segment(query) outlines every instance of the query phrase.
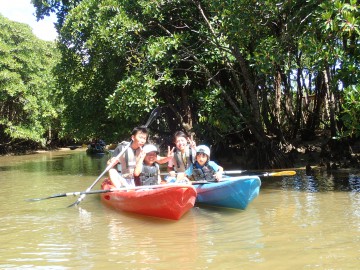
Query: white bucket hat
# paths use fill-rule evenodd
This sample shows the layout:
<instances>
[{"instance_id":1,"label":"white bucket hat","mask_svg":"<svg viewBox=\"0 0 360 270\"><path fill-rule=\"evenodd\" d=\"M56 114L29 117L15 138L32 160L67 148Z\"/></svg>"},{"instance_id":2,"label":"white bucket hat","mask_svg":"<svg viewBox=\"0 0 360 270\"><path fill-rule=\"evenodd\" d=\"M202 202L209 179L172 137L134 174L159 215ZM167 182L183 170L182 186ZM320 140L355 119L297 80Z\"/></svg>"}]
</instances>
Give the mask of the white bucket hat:
<instances>
[{"instance_id":1,"label":"white bucket hat","mask_svg":"<svg viewBox=\"0 0 360 270\"><path fill-rule=\"evenodd\" d=\"M146 154L152 152L156 152L158 154L159 152L156 146L151 144L148 144L146 145L142 148L143 150Z\"/></svg>"},{"instance_id":2,"label":"white bucket hat","mask_svg":"<svg viewBox=\"0 0 360 270\"><path fill-rule=\"evenodd\" d=\"M203 153L207 155L209 158L210 156L210 150L208 146L204 145L200 145L196 147L196 153Z\"/></svg>"}]
</instances>

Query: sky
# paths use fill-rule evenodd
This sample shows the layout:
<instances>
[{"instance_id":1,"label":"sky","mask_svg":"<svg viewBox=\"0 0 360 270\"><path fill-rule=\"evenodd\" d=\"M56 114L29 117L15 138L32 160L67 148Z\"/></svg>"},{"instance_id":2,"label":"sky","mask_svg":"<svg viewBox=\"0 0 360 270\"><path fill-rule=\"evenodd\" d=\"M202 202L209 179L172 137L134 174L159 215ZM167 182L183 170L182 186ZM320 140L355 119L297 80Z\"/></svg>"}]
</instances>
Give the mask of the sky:
<instances>
[{"instance_id":1,"label":"sky","mask_svg":"<svg viewBox=\"0 0 360 270\"><path fill-rule=\"evenodd\" d=\"M13 21L22 22L20 23L25 23L31 26L33 30L33 32L38 38L49 41L54 41L57 35L56 31L53 24L56 20L56 17L53 15L49 17L46 17L38 22L36 20L35 13L35 9L31 3L31 0L0 0L0 13L5 17Z\"/></svg>"}]
</instances>

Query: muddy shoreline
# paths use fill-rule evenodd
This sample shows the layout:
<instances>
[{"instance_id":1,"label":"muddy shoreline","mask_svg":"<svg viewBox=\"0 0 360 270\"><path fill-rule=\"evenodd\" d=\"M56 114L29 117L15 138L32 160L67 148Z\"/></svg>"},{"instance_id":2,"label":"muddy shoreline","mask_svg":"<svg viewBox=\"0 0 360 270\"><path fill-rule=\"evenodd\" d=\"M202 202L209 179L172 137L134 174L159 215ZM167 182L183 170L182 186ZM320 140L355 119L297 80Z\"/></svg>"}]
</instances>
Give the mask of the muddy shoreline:
<instances>
[{"instance_id":1,"label":"muddy shoreline","mask_svg":"<svg viewBox=\"0 0 360 270\"><path fill-rule=\"evenodd\" d=\"M287 155L293 164L293 169L303 169L310 173L315 169L333 170L344 169L360 169L360 142L353 142L346 140L336 139L330 139L326 137L320 136L311 141L295 141L291 143L292 149ZM223 166L225 168L232 169L235 165L237 169L251 169L251 165L248 164L248 157L236 151L230 151L223 155L214 153L213 159ZM10 152L2 156L26 155L38 153L64 151L86 151L86 145L68 145L70 146L56 147L49 149L25 149L23 148L18 151ZM113 147L113 145L107 145L108 150ZM273 168L276 169L287 169L285 168Z\"/></svg>"}]
</instances>

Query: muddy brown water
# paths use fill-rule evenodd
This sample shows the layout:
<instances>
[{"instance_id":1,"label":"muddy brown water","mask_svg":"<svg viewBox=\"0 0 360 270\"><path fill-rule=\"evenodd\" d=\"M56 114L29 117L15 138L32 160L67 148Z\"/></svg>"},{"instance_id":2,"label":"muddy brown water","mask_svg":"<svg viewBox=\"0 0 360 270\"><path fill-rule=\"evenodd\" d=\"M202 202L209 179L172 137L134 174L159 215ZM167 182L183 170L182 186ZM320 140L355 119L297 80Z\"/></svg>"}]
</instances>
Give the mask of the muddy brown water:
<instances>
[{"instance_id":1,"label":"muddy brown water","mask_svg":"<svg viewBox=\"0 0 360 270\"><path fill-rule=\"evenodd\" d=\"M79 207L67 208L77 197L58 198L37 202L28 202L24 199L43 197L58 193L86 190L105 168L107 157L91 157L79 149L72 151L51 152L24 156L0 157L0 269L188 269L358 269L360 264L360 179L358 170L337 172L315 171L314 176L308 176L299 169L294 177L263 177L260 195L243 211L215 208L195 207L178 221L170 221L117 212L102 205L97 195L88 195ZM98 184L94 189L100 189Z\"/></svg>"}]
</instances>

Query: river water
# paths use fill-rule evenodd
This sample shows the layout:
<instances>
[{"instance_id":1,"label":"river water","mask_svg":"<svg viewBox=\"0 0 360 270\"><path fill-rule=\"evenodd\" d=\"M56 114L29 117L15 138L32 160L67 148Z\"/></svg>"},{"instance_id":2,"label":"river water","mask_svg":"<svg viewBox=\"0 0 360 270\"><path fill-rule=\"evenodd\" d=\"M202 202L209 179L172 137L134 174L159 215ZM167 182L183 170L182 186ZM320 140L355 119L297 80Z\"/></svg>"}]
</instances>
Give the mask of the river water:
<instances>
[{"instance_id":1,"label":"river water","mask_svg":"<svg viewBox=\"0 0 360 270\"><path fill-rule=\"evenodd\" d=\"M89 195L78 207L66 208L78 198L74 197L57 198L30 203L24 199L43 197L59 193L81 191L90 186L106 167L107 156L94 158L86 155L84 151L78 149L73 151L50 152L24 156L0 157L0 269L178 269L359 269L360 263L360 172L354 170L337 172L315 171L314 176L307 176L304 171L297 170L297 175L292 177L263 177L260 195L243 211L215 208L195 207L178 221L170 221L117 212L102 205L98 195ZM94 189L99 189L99 183Z\"/></svg>"}]
</instances>

